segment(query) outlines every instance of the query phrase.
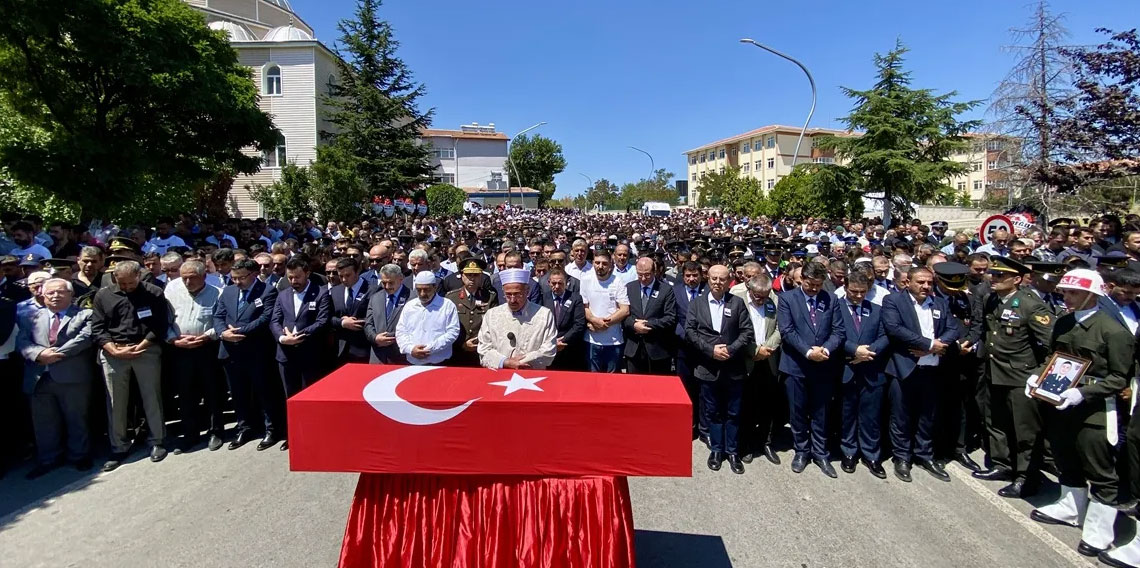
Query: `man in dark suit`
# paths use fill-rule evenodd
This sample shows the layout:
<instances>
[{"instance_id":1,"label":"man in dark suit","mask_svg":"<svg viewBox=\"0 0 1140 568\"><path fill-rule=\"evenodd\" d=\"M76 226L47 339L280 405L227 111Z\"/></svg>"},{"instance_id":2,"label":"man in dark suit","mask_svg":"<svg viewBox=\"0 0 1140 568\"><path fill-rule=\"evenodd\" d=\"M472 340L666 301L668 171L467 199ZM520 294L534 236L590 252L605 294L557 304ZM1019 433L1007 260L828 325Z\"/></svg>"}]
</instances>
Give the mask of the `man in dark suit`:
<instances>
[{"instance_id":1,"label":"man in dark suit","mask_svg":"<svg viewBox=\"0 0 1140 568\"><path fill-rule=\"evenodd\" d=\"M537 285L531 287L531 294L530 301L537 303L541 303L541 298L551 293L551 287L549 283L549 270L548 273L538 278ZM557 268L563 269L566 263L566 252L558 249L546 255L549 262L550 269ZM566 291L577 294L580 288L580 281L576 278L562 271L566 276Z\"/></svg>"},{"instance_id":2,"label":"man in dark suit","mask_svg":"<svg viewBox=\"0 0 1140 568\"><path fill-rule=\"evenodd\" d=\"M270 379L273 375L269 352L273 342L269 329L269 322L279 293L274 286L258 278L259 268L257 262L249 258L236 261L230 273L234 283L223 290L216 305L214 316L215 334L220 338L218 356L222 363L230 388L236 419L236 436L227 447L233 451L256 437L256 429L250 423L255 418L254 409L259 407L263 424L262 439L257 448L260 452L277 443L276 430L284 427L280 384Z\"/></svg>"},{"instance_id":3,"label":"man in dark suit","mask_svg":"<svg viewBox=\"0 0 1140 568\"><path fill-rule=\"evenodd\" d=\"M693 411L693 438L699 437L707 443L708 437L708 428L700 411L699 381L694 377L690 363L694 355L692 346L685 339L685 326L690 303L706 292L706 286L703 280L703 273L699 264L692 261L685 261L679 268L678 278L673 288L677 317L676 334L678 349L676 355L677 372L689 396Z\"/></svg>"},{"instance_id":4,"label":"man in dark suit","mask_svg":"<svg viewBox=\"0 0 1140 568\"><path fill-rule=\"evenodd\" d=\"M399 319L400 313L409 297L411 291L402 285L404 276L399 266L395 264L387 264L380 268L379 273L380 288L369 298L364 325L364 333L371 346L370 364L406 365L408 360L399 352L395 338L395 329Z\"/></svg>"},{"instance_id":5,"label":"man in dark suit","mask_svg":"<svg viewBox=\"0 0 1140 568\"><path fill-rule=\"evenodd\" d=\"M950 477L939 463L934 460L933 447L934 424L938 387L938 366L948 347L956 344L961 332L946 300L933 295L933 272L924 266L908 270L908 288L891 293L882 303L883 318L892 349L886 371L892 380L890 386L890 430L896 477L905 482L910 482L911 460L939 480L949 481Z\"/></svg>"},{"instance_id":6,"label":"man in dark suit","mask_svg":"<svg viewBox=\"0 0 1140 568\"><path fill-rule=\"evenodd\" d=\"M331 303L326 289L310 279L309 265L305 259L295 257L286 264L286 279L289 283L290 289L279 294L269 323L271 334L278 343L276 356L286 399L320 379L322 370L320 351L323 345L323 335L330 319ZM288 450L287 438L280 446L280 450Z\"/></svg>"},{"instance_id":7,"label":"man in dark suit","mask_svg":"<svg viewBox=\"0 0 1140 568\"><path fill-rule=\"evenodd\" d=\"M881 317L881 307L865 299L871 287L871 280L864 272L855 271L847 278L844 297L840 311L846 332L844 344L845 365L843 370L841 393L841 447L843 454L841 468L848 473L854 473L858 461L862 461L871 473L882 480L887 475L881 464L881 432L882 406L886 383L885 368L888 358L889 341Z\"/></svg>"},{"instance_id":8,"label":"man in dark suit","mask_svg":"<svg viewBox=\"0 0 1140 568\"><path fill-rule=\"evenodd\" d=\"M792 463L792 471L799 473L806 469L809 453L814 463L829 477L836 478L837 474L830 464L827 446L827 412L833 389L840 372L845 328L835 297L821 288L828 275L827 267L817 262L809 262L802 269L800 286L783 294L780 298L777 315L783 350L779 368L785 379L795 454Z\"/></svg>"},{"instance_id":9,"label":"man in dark suit","mask_svg":"<svg viewBox=\"0 0 1140 568\"><path fill-rule=\"evenodd\" d=\"M709 426L710 455L706 464L714 471L719 470L726 457L732 471L737 474L744 474L744 465L738 452L740 414L744 382L748 372L746 364L753 352L747 348L752 344L754 331L746 305L738 296L728 294L730 271L725 265L717 265L709 268L709 291L691 303L685 325L685 339L693 348L693 374L701 382L700 391L702 411Z\"/></svg>"},{"instance_id":10,"label":"man in dark suit","mask_svg":"<svg viewBox=\"0 0 1140 568\"><path fill-rule=\"evenodd\" d=\"M553 268L545 275L549 291L542 293L539 303L553 312L556 329L556 345L558 352L549 368L564 370L581 370L585 369L584 337L586 329L585 312L581 297L577 292L568 289L568 281L572 278L561 268Z\"/></svg>"},{"instance_id":11,"label":"man in dark suit","mask_svg":"<svg viewBox=\"0 0 1140 568\"><path fill-rule=\"evenodd\" d=\"M787 407L784 388L778 380L779 351L781 339L777 323L777 298L772 292L772 279L765 273L761 272L746 282L746 301L754 332L754 351L749 363L750 373L745 385L742 414L745 422L741 434L749 452L741 459L747 464L761 454L775 465L780 465L780 459L772 447L775 431L786 423Z\"/></svg>"},{"instance_id":12,"label":"man in dark suit","mask_svg":"<svg viewBox=\"0 0 1140 568\"><path fill-rule=\"evenodd\" d=\"M337 366L346 363L368 363L370 354L370 345L363 328L366 317L369 297L375 291L366 279L360 277L360 266L353 257L343 257L337 260L336 269L342 282L331 289L329 294L332 306L331 320L337 344Z\"/></svg>"},{"instance_id":13,"label":"man in dark suit","mask_svg":"<svg viewBox=\"0 0 1140 568\"><path fill-rule=\"evenodd\" d=\"M656 278L656 267L652 258L644 257L637 261L634 267L638 279L627 284L627 292L630 299L630 317L625 318L622 323L625 342L624 353L628 373L639 374L668 374L671 369L672 350L676 321L676 304L672 289Z\"/></svg>"}]
</instances>

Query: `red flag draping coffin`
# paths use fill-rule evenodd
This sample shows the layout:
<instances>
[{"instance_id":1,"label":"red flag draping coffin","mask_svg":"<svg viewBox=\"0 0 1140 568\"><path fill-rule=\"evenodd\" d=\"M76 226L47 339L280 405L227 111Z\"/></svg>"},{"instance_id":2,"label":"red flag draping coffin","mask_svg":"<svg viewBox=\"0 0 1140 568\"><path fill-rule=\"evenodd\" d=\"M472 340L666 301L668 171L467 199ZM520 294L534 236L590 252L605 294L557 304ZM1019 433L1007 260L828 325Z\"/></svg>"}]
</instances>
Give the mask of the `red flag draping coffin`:
<instances>
[{"instance_id":1,"label":"red flag draping coffin","mask_svg":"<svg viewBox=\"0 0 1140 568\"><path fill-rule=\"evenodd\" d=\"M288 400L290 467L294 471L568 476L591 475L690 476L691 472L691 405L678 377L526 370L348 364Z\"/></svg>"}]
</instances>

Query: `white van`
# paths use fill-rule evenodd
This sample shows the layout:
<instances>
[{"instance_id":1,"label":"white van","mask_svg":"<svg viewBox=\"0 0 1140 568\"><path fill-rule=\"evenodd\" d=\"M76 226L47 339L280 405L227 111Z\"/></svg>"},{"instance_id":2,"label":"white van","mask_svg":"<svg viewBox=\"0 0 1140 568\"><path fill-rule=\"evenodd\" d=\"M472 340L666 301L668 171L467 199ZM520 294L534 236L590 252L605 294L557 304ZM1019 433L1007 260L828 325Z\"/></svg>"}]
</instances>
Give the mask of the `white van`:
<instances>
[{"instance_id":1,"label":"white van","mask_svg":"<svg viewBox=\"0 0 1140 568\"><path fill-rule=\"evenodd\" d=\"M660 216L665 217L671 215L671 207L668 203L662 202L645 202L642 207L642 214L649 216Z\"/></svg>"}]
</instances>

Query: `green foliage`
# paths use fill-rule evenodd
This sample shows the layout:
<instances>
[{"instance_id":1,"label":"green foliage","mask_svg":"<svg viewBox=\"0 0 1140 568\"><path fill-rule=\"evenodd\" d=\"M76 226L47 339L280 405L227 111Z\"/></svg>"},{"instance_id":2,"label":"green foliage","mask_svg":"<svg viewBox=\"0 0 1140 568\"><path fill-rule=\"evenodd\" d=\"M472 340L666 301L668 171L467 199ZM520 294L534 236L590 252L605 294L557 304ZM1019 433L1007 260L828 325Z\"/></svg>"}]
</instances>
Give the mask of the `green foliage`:
<instances>
[{"instance_id":1,"label":"green foliage","mask_svg":"<svg viewBox=\"0 0 1140 568\"><path fill-rule=\"evenodd\" d=\"M540 191L538 203L541 208L552 197L556 189L553 177L565 170L566 164L560 144L548 138L538 135L531 137L524 134L513 141L510 146L510 158L506 165L510 174L510 185L517 187L531 187ZM514 167L510 167L513 160Z\"/></svg>"},{"instance_id":2,"label":"green foliage","mask_svg":"<svg viewBox=\"0 0 1140 568\"><path fill-rule=\"evenodd\" d=\"M434 215L461 215L463 212L463 205L467 198L465 191L450 184L437 184L427 188L426 193L426 198L429 212Z\"/></svg>"},{"instance_id":3,"label":"green foliage","mask_svg":"<svg viewBox=\"0 0 1140 568\"><path fill-rule=\"evenodd\" d=\"M882 192L884 197L884 219L889 225L892 209L906 214L912 211L912 204L930 201L944 191L951 177L966 173L968 165L948 159L952 154L967 150L969 142L962 136L980 125L980 121L958 121L957 116L974 108L979 102L953 102L954 92L938 95L927 89L910 88L910 73L903 69L903 56L908 50L899 42L885 55L875 54L878 81L868 90L843 89L844 93L855 101L855 106L844 121L850 130L865 132L860 136L823 137L820 146L825 149L835 149L838 156L848 160L847 166L839 166L855 177L857 187L866 192Z\"/></svg>"},{"instance_id":4,"label":"green foliage","mask_svg":"<svg viewBox=\"0 0 1140 568\"><path fill-rule=\"evenodd\" d=\"M358 0L354 19L341 21L338 26L341 36L337 45L339 83L332 88L332 96L325 96L324 101L330 108L330 121L335 127L333 131L321 133L336 148L324 156L334 161L330 168L352 167L360 181L350 183L352 192L359 186L374 195L401 196L411 195L421 186L430 182L433 169L429 163L430 147L419 142L420 130L430 125L433 109L421 113L416 103L425 92L424 84L414 82L410 69L396 54L398 46L389 23L379 18L380 0ZM329 213L346 211L351 200L328 206ZM345 179L349 172L327 172L332 179Z\"/></svg>"},{"instance_id":5,"label":"green foliage","mask_svg":"<svg viewBox=\"0 0 1140 568\"><path fill-rule=\"evenodd\" d=\"M597 204L601 204L603 209L617 208L619 192L618 186L604 178L595 182L593 186L588 189L585 195L586 209L593 209Z\"/></svg>"},{"instance_id":6,"label":"green foliage","mask_svg":"<svg viewBox=\"0 0 1140 568\"><path fill-rule=\"evenodd\" d=\"M312 200L313 188L312 173L308 168L300 166L293 162L289 162L281 169L281 176L279 180L268 186L259 185L252 188L246 187L252 198L262 204L267 216L283 219L293 219L301 215L309 216L313 214Z\"/></svg>"},{"instance_id":7,"label":"green foliage","mask_svg":"<svg viewBox=\"0 0 1140 568\"><path fill-rule=\"evenodd\" d=\"M180 0L62 0L55 2L0 1L0 114L0 162L7 178L46 201L49 195L78 208L78 217L127 218L161 207L158 195L181 207L193 199L194 189L212 180L218 171L255 172L260 168L259 156L242 153L243 148L271 148L277 138L270 118L257 107L257 88L224 35L207 29L202 16Z\"/></svg>"},{"instance_id":8,"label":"green foliage","mask_svg":"<svg viewBox=\"0 0 1140 568\"><path fill-rule=\"evenodd\" d=\"M765 214L775 217L820 217L836 219L844 217L855 218L862 216L863 206L860 192L855 189L856 179L849 170L836 165L800 164L791 173L779 180L767 196Z\"/></svg>"},{"instance_id":9,"label":"green foliage","mask_svg":"<svg viewBox=\"0 0 1140 568\"><path fill-rule=\"evenodd\" d=\"M372 192L367 189L357 167L360 161L346 150L345 145L336 143L318 147L316 161L310 166L312 185L312 192L310 196L316 218L326 222L330 220L345 221L353 221L361 217L365 205L371 201Z\"/></svg>"},{"instance_id":10,"label":"green foliage","mask_svg":"<svg viewBox=\"0 0 1140 568\"><path fill-rule=\"evenodd\" d=\"M638 210L646 202L664 202L675 205L679 196L676 190L669 186L669 182L675 175L662 169L656 171L653 179L642 179L633 183L627 183L623 185L616 201L617 208L622 209Z\"/></svg>"},{"instance_id":11,"label":"green foliage","mask_svg":"<svg viewBox=\"0 0 1140 568\"><path fill-rule=\"evenodd\" d=\"M23 187L14 182L7 181L2 168L0 168L0 203L4 204L5 209L37 214L46 220L52 221L56 220L77 223L81 220L79 208L76 204L64 201L55 195L41 192Z\"/></svg>"},{"instance_id":12,"label":"green foliage","mask_svg":"<svg viewBox=\"0 0 1140 568\"><path fill-rule=\"evenodd\" d=\"M730 212L747 212L755 207L763 197L763 191L760 186L759 181L749 177L740 177L740 168L728 168L724 171L707 173L699 179L699 187L700 193L698 207L721 207Z\"/></svg>"}]
</instances>

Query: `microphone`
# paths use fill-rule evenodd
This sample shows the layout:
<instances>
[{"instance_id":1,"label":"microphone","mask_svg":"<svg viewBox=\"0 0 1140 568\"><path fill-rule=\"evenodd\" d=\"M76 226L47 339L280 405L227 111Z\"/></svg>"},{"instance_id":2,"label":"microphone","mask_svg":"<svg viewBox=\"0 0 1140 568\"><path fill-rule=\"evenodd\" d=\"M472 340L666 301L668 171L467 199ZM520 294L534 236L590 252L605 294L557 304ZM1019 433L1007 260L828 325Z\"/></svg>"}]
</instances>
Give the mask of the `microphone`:
<instances>
[{"instance_id":1,"label":"microphone","mask_svg":"<svg viewBox=\"0 0 1140 568\"><path fill-rule=\"evenodd\" d=\"M516 346L516 337L514 333L512 332L508 332L507 337L509 341L512 348Z\"/></svg>"}]
</instances>

